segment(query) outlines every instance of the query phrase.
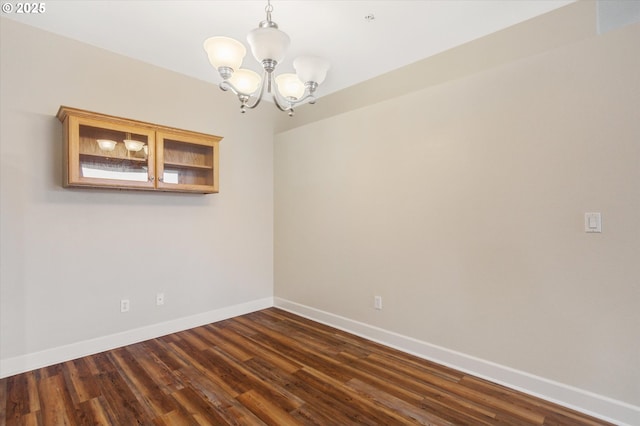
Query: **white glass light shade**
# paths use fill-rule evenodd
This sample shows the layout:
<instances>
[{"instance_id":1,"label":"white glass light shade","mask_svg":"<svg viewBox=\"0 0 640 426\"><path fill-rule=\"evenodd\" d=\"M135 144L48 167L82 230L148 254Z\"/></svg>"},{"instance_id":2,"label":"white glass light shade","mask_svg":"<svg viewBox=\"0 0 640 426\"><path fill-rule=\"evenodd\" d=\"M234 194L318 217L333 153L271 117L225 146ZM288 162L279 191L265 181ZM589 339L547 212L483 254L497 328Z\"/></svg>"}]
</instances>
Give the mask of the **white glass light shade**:
<instances>
[{"instance_id":1,"label":"white glass light shade","mask_svg":"<svg viewBox=\"0 0 640 426\"><path fill-rule=\"evenodd\" d=\"M97 143L98 143L100 149L106 151L112 151L115 149L117 142L112 140L101 139L97 139Z\"/></svg>"},{"instance_id":2,"label":"white glass light shade","mask_svg":"<svg viewBox=\"0 0 640 426\"><path fill-rule=\"evenodd\" d=\"M143 142L134 140L126 139L123 141L127 150L136 152L141 150L143 148L144 144Z\"/></svg>"},{"instance_id":3,"label":"white glass light shade","mask_svg":"<svg viewBox=\"0 0 640 426\"><path fill-rule=\"evenodd\" d=\"M261 78L258 74L253 71L246 69L240 69L235 71L229 80L230 83L239 91L244 94L251 94L256 91L260 84Z\"/></svg>"},{"instance_id":4,"label":"white glass light shade","mask_svg":"<svg viewBox=\"0 0 640 426\"><path fill-rule=\"evenodd\" d=\"M330 67L329 62L319 57L307 56L302 56L294 59L293 65L300 80L304 83L311 81L320 84L325 80L327 72Z\"/></svg>"},{"instance_id":5,"label":"white glass light shade","mask_svg":"<svg viewBox=\"0 0 640 426\"><path fill-rule=\"evenodd\" d=\"M305 86L298 78L296 74L290 73L286 73L277 76L275 80L279 91L284 97L297 99L301 98L304 94L305 90Z\"/></svg>"},{"instance_id":6,"label":"white glass light shade","mask_svg":"<svg viewBox=\"0 0 640 426\"><path fill-rule=\"evenodd\" d=\"M264 59L270 59L280 63L282 60L290 43L290 39L288 35L276 28L267 27L265 28L257 28L253 30L247 35L247 40L254 56L261 64Z\"/></svg>"},{"instance_id":7,"label":"white glass light shade","mask_svg":"<svg viewBox=\"0 0 640 426\"><path fill-rule=\"evenodd\" d=\"M246 54L246 49L242 43L234 39L226 37L211 37L204 41L204 48L208 55L210 63L217 69L221 67L228 67L234 70L239 69L243 59Z\"/></svg>"}]
</instances>

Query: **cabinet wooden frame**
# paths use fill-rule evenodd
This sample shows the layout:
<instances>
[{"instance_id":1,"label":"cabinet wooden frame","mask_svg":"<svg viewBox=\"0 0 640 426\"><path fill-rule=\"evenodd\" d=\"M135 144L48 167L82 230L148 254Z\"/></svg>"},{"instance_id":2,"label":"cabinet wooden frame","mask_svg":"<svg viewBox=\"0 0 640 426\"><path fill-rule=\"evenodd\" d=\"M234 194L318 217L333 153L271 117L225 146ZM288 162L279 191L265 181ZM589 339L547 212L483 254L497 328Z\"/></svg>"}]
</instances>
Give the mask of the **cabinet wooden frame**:
<instances>
[{"instance_id":1,"label":"cabinet wooden frame","mask_svg":"<svg viewBox=\"0 0 640 426\"><path fill-rule=\"evenodd\" d=\"M63 124L64 154L64 173L63 186L69 187L111 188L156 191L207 193L217 193L219 189L219 143L222 137L195 132L62 106L56 115ZM105 150L97 141L102 138L115 142L115 147L110 147L111 151ZM129 146L119 143L125 140L133 140L138 146L136 151L129 150ZM107 170L97 174L91 167ZM118 172L108 172L109 168L116 168Z\"/></svg>"}]
</instances>

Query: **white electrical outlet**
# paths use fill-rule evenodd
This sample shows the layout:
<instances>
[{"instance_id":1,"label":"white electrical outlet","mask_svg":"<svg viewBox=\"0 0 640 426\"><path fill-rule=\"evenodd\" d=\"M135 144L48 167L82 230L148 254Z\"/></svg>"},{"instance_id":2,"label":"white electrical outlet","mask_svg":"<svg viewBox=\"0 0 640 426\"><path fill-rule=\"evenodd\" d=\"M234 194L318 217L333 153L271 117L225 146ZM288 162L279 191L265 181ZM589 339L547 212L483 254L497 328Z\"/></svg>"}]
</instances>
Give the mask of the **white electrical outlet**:
<instances>
[{"instance_id":1,"label":"white electrical outlet","mask_svg":"<svg viewBox=\"0 0 640 426\"><path fill-rule=\"evenodd\" d=\"M130 308L130 300L128 299L122 299L120 303L120 310L122 313L129 312Z\"/></svg>"},{"instance_id":2,"label":"white electrical outlet","mask_svg":"<svg viewBox=\"0 0 640 426\"><path fill-rule=\"evenodd\" d=\"M382 297L380 296L374 296L374 308L378 310L382 310Z\"/></svg>"},{"instance_id":3,"label":"white electrical outlet","mask_svg":"<svg viewBox=\"0 0 640 426\"><path fill-rule=\"evenodd\" d=\"M164 301L165 301L164 297L164 293L157 293L156 298L156 304L157 306L161 306L164 305Z\"/></svg>"}]
</instances>

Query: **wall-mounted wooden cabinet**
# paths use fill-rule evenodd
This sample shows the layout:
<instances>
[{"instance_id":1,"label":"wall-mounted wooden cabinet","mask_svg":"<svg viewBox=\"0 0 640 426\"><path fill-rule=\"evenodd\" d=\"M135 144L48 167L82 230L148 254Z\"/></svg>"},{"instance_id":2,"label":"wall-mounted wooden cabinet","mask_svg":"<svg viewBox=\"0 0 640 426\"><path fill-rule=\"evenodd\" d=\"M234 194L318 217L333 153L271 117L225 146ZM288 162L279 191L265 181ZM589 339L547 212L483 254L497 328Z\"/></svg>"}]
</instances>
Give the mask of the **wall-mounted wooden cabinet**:
<instances>
[{"instance_id":1,"label":"wall-mounted wooden cabinet","mask_svg":"<svg viewBox=\"0 0 640 426\"><path fill-rule=\"evenodd\" d=\"M62 106L56 116L63 124L63 134L65 150L64 185L72 187L92 187L206 193L217 193L219 189L219 142L221 137L188 131L71 108Z\"/></svg>"}]
</instances>

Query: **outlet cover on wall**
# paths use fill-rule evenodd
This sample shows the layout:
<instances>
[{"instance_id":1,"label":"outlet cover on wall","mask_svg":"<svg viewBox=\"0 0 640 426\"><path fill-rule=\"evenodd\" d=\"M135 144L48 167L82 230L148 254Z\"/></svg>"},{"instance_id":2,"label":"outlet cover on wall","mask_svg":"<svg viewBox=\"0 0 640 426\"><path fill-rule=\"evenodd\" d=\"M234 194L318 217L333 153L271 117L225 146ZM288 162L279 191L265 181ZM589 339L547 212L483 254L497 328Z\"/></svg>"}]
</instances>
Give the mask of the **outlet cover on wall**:
<instances>
[{"instance_id":1,"label":"outlet cover on wall","mask_svg":"<svg viewBox=\"0 0 640 426\"><path fill-rule=\"evenodd\" d=\"M128 299L122 299L120 303L120 310L122 313L129 312L130 308L130 300Z\"/></svg>"},{"instance_id":2,"label":"outlet cover on wall","mask_svg":"<svg viewBox=\"0 0 640 426\"><path fill-rule=\"evenodd\" d=\"M164 293L157 293L156 298L156 304L157 306L161 306L164 305L165 300L164 297Z\"/></svg>"},{"instance_id":3,"label":"outlet cover on wall","mask_svg":"<svg viewBox=\"0 0 640 426\"><path fill-rule=\"evenodd\" d=\"M380 296L374 296L374 308L378 310L382 310L382 297Z\"/></svg>"}]
</instances>

